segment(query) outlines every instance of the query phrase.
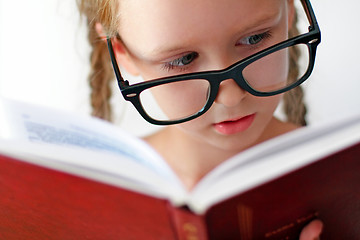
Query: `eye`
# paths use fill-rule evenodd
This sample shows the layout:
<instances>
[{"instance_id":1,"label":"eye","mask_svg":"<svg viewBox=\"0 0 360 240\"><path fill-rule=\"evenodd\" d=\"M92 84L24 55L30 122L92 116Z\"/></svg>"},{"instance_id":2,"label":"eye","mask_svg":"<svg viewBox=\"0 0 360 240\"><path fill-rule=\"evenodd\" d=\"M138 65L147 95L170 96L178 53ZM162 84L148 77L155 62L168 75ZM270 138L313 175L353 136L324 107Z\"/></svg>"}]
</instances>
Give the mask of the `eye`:
<instances>
[{"instance_id":1,"label":"eye","mask_svg":"<svg viewBox=\"0 0 360 240\"><path fill-rule=\"evenodd\" d=\"M260 43L264 40L271 37L271 33L269 32L263 32L265 33L256 34L249 36L245 38L241 39L237 45L256 45Z\"/></svg>"},{"instance_id":2,"label":"eye","mask_svg":"<svg viewBox=\"0 0 360 240\"><path fill-rule=\"evenodd\" d=\"M195 60L198 56L198 53L194 52L189 53L177 59L167 62L164 64L164 68L169 70L178 67L183 67L189 64Z\"/></svg>"}]
</instances>

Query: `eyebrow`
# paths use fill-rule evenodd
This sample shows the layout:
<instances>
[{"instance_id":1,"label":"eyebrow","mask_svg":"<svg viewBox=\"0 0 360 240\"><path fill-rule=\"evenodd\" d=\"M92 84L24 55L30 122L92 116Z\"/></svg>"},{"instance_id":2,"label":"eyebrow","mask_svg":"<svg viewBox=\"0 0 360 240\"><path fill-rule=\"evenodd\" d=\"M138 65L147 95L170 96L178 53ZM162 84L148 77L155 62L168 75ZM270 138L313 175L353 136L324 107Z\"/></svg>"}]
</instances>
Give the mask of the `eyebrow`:
<instances>
[{"instance_id":1,"label":"eyebrow","mask_svg":"<svg viewBox=\"0 0 360 240\"><path fill-rule=\"evenodd\" d=\"M251 25L248 25L239 31L237 32L242 32L246 33L255 28L259 26L274 22L274 23L279 21L281 17L281 11L268 11L260 17L251 23ZM184 49L184 45L180 41L179 44L173 45L169 47L165 45L161 45L147 52L147 54L152 55L158 55L169 54L173 52L177 52L183 49Z\"/></svg>"}]
</instances>

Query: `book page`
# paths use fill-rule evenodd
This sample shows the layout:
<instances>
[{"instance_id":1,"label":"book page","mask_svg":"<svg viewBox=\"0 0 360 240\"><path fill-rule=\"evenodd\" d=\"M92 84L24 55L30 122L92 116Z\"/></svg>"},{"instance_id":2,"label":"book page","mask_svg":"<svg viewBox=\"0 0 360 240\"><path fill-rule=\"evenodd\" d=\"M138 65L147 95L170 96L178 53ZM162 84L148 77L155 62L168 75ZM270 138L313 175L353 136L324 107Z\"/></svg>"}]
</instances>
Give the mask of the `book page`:
<instances>
[{"instance_id":1,"label":"book page","mask_svg":"<svg viewBox=\"0 0 360 240\"><path fill-rule=\"evenodd\" d=\"M203 213L208 208L214 204L235 195L260 185L313 162L360 142L360 113L348 118L320 125L305 127L278 137L258 145L239 154L224 162L202 179L192 192L189 201L189 207L198 213Z\"/></svg>"},{"instance_id":2,"label":"book page","mask_svg":"<svg viewBox=\"0 0 360 240\"><path fill-rule=\"evenodd\" d=\"M138 164L138 167L146 167L172 184L177 188L182 188L180 181L163 159L146 143L142 140L127 133L105 121L86 116L82 116L51 109L18 102L10 100L0 99L0 137L4 139L40 144L60 146L66 148L77 148L95 151L104 154L110 153L123 157L120 159L131 159ZM62 159L61 155L66 153L57 152L57 158ZM140 173L137 178L145 178Z\"/></svg>"}]
</instances>

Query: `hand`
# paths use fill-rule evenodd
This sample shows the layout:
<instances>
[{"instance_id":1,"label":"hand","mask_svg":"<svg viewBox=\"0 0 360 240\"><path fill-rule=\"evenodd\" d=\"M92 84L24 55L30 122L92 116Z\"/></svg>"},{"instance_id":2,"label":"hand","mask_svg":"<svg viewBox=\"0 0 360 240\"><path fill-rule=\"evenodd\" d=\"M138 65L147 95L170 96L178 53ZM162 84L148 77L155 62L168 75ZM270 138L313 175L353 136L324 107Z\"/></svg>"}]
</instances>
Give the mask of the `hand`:
<instances>
[{"instance_id":1,"label":"hand","mask_svg":"<svg viewBox=\"0 0 360 240\"><path fill-rule=\"evenodd\" d=\"M299 240L319 240L321 232L322 232L323 224L320 220L314 220L311 222L306 226L305 226L300 235L300 236Z\"/></svg>"}]
</instances>

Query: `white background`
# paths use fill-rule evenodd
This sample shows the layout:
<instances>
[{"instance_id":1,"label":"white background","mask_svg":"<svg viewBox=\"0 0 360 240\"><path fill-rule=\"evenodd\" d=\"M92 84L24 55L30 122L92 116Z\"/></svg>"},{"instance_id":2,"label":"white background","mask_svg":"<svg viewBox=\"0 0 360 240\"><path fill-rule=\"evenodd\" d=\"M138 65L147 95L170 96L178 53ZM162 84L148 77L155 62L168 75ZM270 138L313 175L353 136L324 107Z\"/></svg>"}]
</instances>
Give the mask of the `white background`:
<instances>
[{"instance_id":1,"label":"white background","mask_svg":"<svg viewBox=\"0 0 360 240\"><path fill-rule=\"evenodd\" d=\"M0 95L25 101L86 114L90 113L89 100L89 91L87 83L89 47L86 40L86 33L84 25L80 21L75 4L75 0L19 0L15 1L5 0L0 0ZM360 111L360 20L360 2L355 0L311 0L322 31L322 42L318 50L316 65L313 74L306 84L306 101L309 109L308 120L310 124L318 123ZM139 136L153 130L152 126L144 122L133 109L123 101L118 90L114 85L115 123Z\"/></svg>"}]
</instances>

